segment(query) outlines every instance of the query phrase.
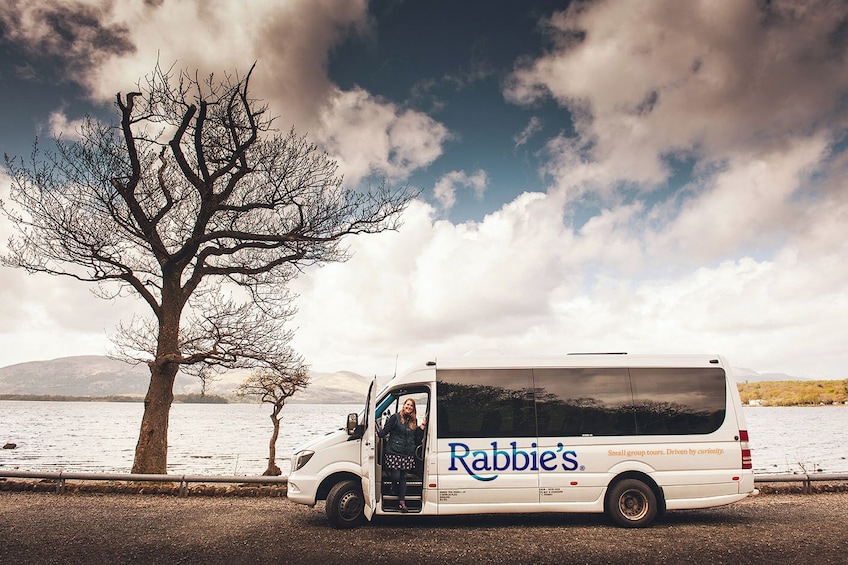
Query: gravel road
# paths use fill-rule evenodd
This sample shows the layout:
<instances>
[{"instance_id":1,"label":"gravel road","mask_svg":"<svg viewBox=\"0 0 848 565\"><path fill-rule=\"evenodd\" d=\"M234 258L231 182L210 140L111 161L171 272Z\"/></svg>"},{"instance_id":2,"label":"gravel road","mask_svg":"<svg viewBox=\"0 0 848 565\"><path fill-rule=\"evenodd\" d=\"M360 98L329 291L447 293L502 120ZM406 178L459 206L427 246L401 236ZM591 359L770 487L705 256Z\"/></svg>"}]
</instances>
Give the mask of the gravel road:
<instances>
[{"instance_id":1,"label":"gravel road","mask_svg":"<svg viewBox=\"0 0 848 565\"><path fill-rule=\"evenodd\" d=\"M726 507L670 513L658 519L652 528L635 530L616 528L599 515L530 515L441 517L387 516L355 531L338 531L329 527L321 504L311 509L280 498L264 497L141 495L84 493L64 494L0 491L0 564L145 563L222 563L370 563L415 565L421 563L697 563L848 563L848 493L794 494L763 494Z\"/></svg>"}]
</instances>

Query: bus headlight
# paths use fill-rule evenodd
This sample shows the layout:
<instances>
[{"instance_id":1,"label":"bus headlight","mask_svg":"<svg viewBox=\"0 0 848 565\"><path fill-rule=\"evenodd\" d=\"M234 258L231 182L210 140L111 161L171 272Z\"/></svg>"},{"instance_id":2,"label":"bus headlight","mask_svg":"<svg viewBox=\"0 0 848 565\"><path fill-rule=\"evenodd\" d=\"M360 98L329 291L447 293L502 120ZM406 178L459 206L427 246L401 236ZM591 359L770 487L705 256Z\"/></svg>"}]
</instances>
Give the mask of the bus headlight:
<instances>
[{"instance_id":1,"label":"bus headlight","mask_svg":"<svg viewBox=\"0 0 848 565\"><path fill-rule=\"evenodd\" d=\"M309 450L305 450L294 454L293 458L293 462L292 471L296 471L303 467L312 457L314 454L314 452Z\"/></svg>"}]
</instances>

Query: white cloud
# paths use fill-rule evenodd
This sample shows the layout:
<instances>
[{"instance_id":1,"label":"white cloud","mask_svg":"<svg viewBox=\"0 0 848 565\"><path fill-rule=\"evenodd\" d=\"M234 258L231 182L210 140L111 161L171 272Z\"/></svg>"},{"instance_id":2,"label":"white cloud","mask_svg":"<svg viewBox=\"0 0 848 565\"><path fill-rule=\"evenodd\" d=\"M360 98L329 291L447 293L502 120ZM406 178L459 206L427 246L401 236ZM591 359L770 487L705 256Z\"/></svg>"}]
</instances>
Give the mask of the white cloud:
<instances>
[{"instance_id":1,"label":"white cloud","mask_svg":"<svg viewBox=\"0 0 848 565\"><path fill-rule=\"evenodd\" d=\"M541 258L548 254L545 244L563 229L558 210L547 208L544 194L525 194L481 224L454 225L444 221L434 221L434 210L419 201L409 208L401 232L358 238L353 246L354 256L348 263L330 266L311 272L295 282L295 290L300 294L297 343L308 356L318 343L333 343L335 351L320 355L322 364L335 354L358 366L367 358L400 354L410 363L414 354L457 352L470 347L467 339L450 342L458 335L469 336L480 330L481 339L489 333L508 335L525 322L544 314L546 292L535 291L558 283L554 275L557 269Z\"/></svg>"},{"instance_id":2,"label":"white cloud","mask_svg":"<svg viewBox=\"0 0 848 565\"><path fill-rule=\"evenodd\" d=\"M50 135L54 137L60 136L65 139L70 140L77 140L81 139L80 132L83 124L83 120L69 120L67 116L62 111L55 111L49 115L49 123Z\"/></svg>"},{"instance_id":3,"label":"white cloud","mask_svg":"<svg viewBox=\"0 0 848 565\"><path fill-rule=\"evenodd\" d=\"M319 124L313 135L329 153L336 156L348 183L357 184L365 177L375 174L394 180L406 179L414 170L428 165L442 154L442 145L449 137L448 129L423 113L403 109L394 104L376 99L361 88L345 92L336 89L329 103L322 112Z\"/></svg>"},{"instance_id":4,"label":"white cloud","mask_svg":"<svg viewBox=\"0 0 848 565\"><path fill-rule=\"evenodd\" d=\"M119 320L131 317L133 311L139 310L140 305L132 300L105 301L95 297L90 291L91 286L65 277L56 277L43 274L29 274L22 270L0 266L0 318L3 322L0 328L0 366L28 361L78 355L106 355L110 344L109 338Z\"/></svg>"},{"instance_id":5,"label":"white cloud","mask_svg":"<svg viewBox=\"0 0 848 565\"><path fill-rule=\"evenodd\" d=\"M537 116L533 116L523 130L519 134L515 136L513 140L515 143L516 148L525 145L529 140L532 137L542 129L543 123L541 119Z\"/></svg>"},{"instance_id":6,"label":"white cloud","mask_svg":"<svg viewBox=\"0 0 848 565\"><path fill-rule=\"evenodd\" d=\"M555 139L549 146L553 159L548 171L563 189L579 195L583 189L606 193L615 189L618 181L634 182L650 187L665 181L670 172L663 158L684 152L708 161L722 161L740 152L777 151L790 135L807 136L827 128L838 112L845 116L843 97L848 85L848 64L838 43L839 27L847 14L845 4L822 1L756 3L737 0L681 3L674 0L646 3L616 0L595 4L575 3L550 19L548 29L557 46L541 58L516 68L505 94L516 103L530 103L548 95L574 113L577 137Z\"/></svg>"},{"instance_id":7,"label":"white cloud","mask_svg":"<svg viewBox=\"0 0 848 565\"><path fill-rule=\"evenodd\" d=\"M458 187L465 187L471 189L477 201L482 199L489 182L486 172L478 169L470 175L464 171L451 171L442 176L435 184L433 190L434 196L441 206L443 210L448 210L452 208L456 202L456 192Z\"/></svg>"},{"instance_id":8,"label":"white cloud","mask_svg":"<svg viewBox=\"0 0 848 565\"><path fill-rule=\"evenodd\" d=\"M724 168L708 176L690 192L682 192L678 201L656 207L654 219L659 223L655 233L646 237L655 260L662 261L676 260L683 264L708 264L725 257L735 257L742 253L771 253L782 245L787 239L802 235L817 218L810 216L809 199L804 193L815 173L821 170L829 150L826 140L820 136L804 139L800 138L789 141L786 146L775 151L756 155L740 153L728 160Z\"/></svg>"},{"instance_id":9,"label":"white cloud","mask_svg":"<svg viewBox=\"0 0 848 565\"><path fill-rule=\"evenodd\" d=\"M402 231L356 239L354 257L347 263L312 271L295 283L300 295L296 346L323 371L342 367L368 374L391 374L397 354L402 366L428 357L463 354L469 351L498 351L508 354L537 353L549 355L574 351L703 352L725 354L734 365L820 378L845 378L839 369L848 359L844 346L848 298L844 283L848 274L848 239L842 237L823 255L804 253L813 236L799 236L768 260L742 256L710 266L679 267L668 273L655 269L644 237L643 217L626 208L616 208L577 234L563 227L562 209L551 196L526 193L480 223L453 224L434 220L434 210L420 203L411 207ZM844 206L823 230L837 229L847 214Z\"/></svg>"},{"instance_id":10,"label":"white cloud","mask_svg":"<svg viewBox=\"0 0 848 565\"><path fill-rule=\"evenodd\" d=\"M300 293L296 346L319 371L352 370L365 374L391 375L398 355L401 369L424 358L480 351L553 354L574 351L621 350L635 352L712 352L726 354L734 365L807 377L845 378L837 369L848 362L845 346L848 297L844 283L848 275L848 201L836 190L832 199L798 209L809 214L806 221L799 217L790 242L780 244L770 259L756 259L743 255L708 266L678 264L669 274L656 266L674 257L655 258L657 248L688 237L697 254L697 208L681 213L665 232L650 232L639 206L613 206L574 231L563 222L563 201L554 194L524 194L478 223L453 224L436 219L436 210L419 201L409 207L402 230L352 239L353 259L313 270L295 281L294 290ZM2 316L7 331L0 333L5 363L106 350L106 334L134 303L111 303L93 299L81 283L0 268ZM772 182L763 163L744 163L715 177L702 191L700 207L710 210L712 197L721 202L739 177ZM779 158L795 174L815 159L819 146L812 141ZM766 211L790 205L785 201L763 201ZM771 193L792 194L789 185ZM754 191L753 206L762 195Z\"/></svg>"},{"instance_id":11,"label":"white cloud","mask_svg":"<svg viewBox=\"0 0 848 565\"><path fill-rule=\"evenodd\" d=\"M848 240L845 236L848 202L824 201L815 226L796 235L769 259L740 258L661 274L654 269L641 213L633 207L613 207L574 232L564 225L562 201L551 195L525 193L480 223L454 224L436 219L436 210L418 201L409 208L401 231L352 239L354 255L349 262L312 270L295 281L294 290L300 293L296 346L319 371L352 370L365 374L391 374L398 355L401 367L428 357L464 354L469 351L557 354L572 351L622 350L634 352L712 352L725 354L734 365L811 377L844 378L836 369L846 364L844 319L848 319ZM95 299L81 282L0 268L0 315L5 322L0 335L4 363L87 353L102 354L107 346L106 333L141 305L131 301L108 302ZM721 178L712 190L721 191Z\"/></svg>"},{"instance_id":12,"label":"white cloud","mask_svg":"<svg viewBox=\"0 0 848 565\"><path fill-rule=\"evenodd\" d=\"M98 298L91 293L92 286L74 279L43 274L29 274L23 270L0 265L0 360L0 366L35 360L87 354L105 355L110 345L109 336L120 319L129 319L136 312L144 312L146 307L139 301L126 299L107 301ZM0 168L0 198L7 206L14 207L10 197L11 178ZM18 232L4 214L0 214L0 241L6 242ZM5 255L9 250L4 246L0 251Z\"/></svg>"}]
</instances>

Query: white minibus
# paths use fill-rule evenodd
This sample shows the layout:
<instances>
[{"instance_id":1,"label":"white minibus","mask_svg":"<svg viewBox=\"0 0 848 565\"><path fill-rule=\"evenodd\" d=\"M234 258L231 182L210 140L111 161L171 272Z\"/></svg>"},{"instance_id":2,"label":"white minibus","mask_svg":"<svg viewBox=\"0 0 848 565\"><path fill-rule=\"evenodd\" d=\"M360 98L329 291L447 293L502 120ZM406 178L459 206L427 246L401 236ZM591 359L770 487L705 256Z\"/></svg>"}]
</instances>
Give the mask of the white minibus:
<instances>
[{"instance_id":1,"label":"white minibus","mask_svg":"<svg viewBox=\"0 0 848 565\"><path fill-rule=\"evenodd\" d=\"M361 524L376 514L405 516L489 513L573 512L606 513L613 522L624 527L645 527L666 510L703 508L728 504L756 493L747 428L732 370L723 357L712 355L575 354L551 358L462 358L427 362L392 380L377 394L373 380L363 413L349 415L346 427L299 448L293 455L288 484L288 499L311 506L325 499L327 517L333 526L347 529ZM427 421L422 440L415 453L415 469L410 471L404 513L391 489L390 473L383 470L383 442L377 432L390 414L398 412L409 397L415 399L420 423Z\"/></svg>"}]
</instances>

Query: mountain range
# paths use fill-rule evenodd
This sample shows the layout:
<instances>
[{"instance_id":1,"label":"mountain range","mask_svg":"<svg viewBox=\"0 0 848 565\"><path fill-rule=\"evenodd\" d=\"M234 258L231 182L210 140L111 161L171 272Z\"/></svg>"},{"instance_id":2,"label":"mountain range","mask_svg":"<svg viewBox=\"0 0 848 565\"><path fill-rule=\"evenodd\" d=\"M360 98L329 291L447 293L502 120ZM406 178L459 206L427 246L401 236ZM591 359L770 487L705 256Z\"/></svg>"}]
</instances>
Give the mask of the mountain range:
<instances>
[{"instance_id":1,"label":"mountain range","mask_svg":"<svg viewBox=\"0 0 848 565\"><path fill-rule=\"evenodd\" d=\"M145 364L133 365L104 356L74 356L50 360L21 363L0 368L0 395L39 395L85 397L130 396L143 397L146 393L149 381L149 370ZM371 378L350 372L340 371L333 373L310 373L310 383L308 387L291 398L292 403L359 403L364 399ZM207 393L229 397L234 395L234 390L248 377L249 371L231 371L221 375L207 385ZM780 373L761 373L745 368L733 368L737 382L808 380ZM174 388L175 394L196 394L201 391L199 378L179 373Z\"/></svg>"},{"instance_id":2,"label":"mountain range","mask_svg":"<svg viewBox=\"0 0 848 565\"><path fill-rule=\"evenodd\" d=\"M738 383L754 382L794 381L804 381L815 380L811 378L794 376L783 373L760 373L751 369L745 368L739 368L733 367L734 377Z\"/></svg>"},{"instance_id":3,"label":"mountain range","mask_svg":"<svg viewBox=\"0 0 848 565\"><path fill-rule=\"evenodd\" d=\"M147 391L150 375L148 367L144 364L133 365L104 356L75 356L43 361L26 362L0 368L0 395L39 395L84 397L132 396L143 397ZM334 373L310 373L310 383L308 387L291 398L290 402L309 403L357 403L362 402L370 382L369 378L348 371L341 371ZM207 384L207 394L229 397L234 396L234 390L250 375L248 370L226 372ZM174 387L174 394L198 394L202 388L198 377L178 373Z\"/></svg>"}]
</instances>

